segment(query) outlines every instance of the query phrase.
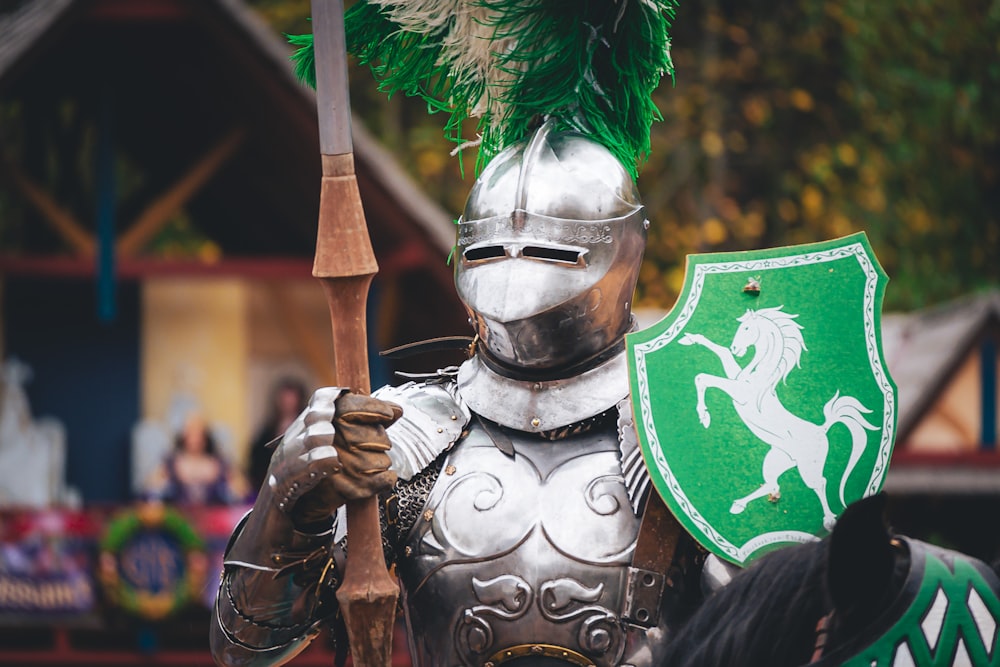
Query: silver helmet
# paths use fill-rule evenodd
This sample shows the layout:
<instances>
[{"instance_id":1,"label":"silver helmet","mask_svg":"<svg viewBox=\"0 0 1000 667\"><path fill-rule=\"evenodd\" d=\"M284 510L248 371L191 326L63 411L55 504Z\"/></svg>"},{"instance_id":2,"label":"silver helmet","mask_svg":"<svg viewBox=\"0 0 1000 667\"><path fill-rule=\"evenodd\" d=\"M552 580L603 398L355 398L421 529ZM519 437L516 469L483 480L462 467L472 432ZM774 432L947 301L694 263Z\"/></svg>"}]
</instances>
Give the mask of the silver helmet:
<instances>
[{"instance_id":1,"label":"silver helmet","mask_svg":"<svg viewBox=\"0 0 1000 667\"><path fill-rule=\"evenodd\" d=\"M570 370L576 371L600 360L620 343L631 322L630 307L645 244L648 222L633 179L611 152L598 143L576 132L555 132L547 122L532 137L501 152L486 167L472 189L459 224L455 278L458 294L470 313L484 358L512 371L551 376Z\"/></svg>"}]
</instances>

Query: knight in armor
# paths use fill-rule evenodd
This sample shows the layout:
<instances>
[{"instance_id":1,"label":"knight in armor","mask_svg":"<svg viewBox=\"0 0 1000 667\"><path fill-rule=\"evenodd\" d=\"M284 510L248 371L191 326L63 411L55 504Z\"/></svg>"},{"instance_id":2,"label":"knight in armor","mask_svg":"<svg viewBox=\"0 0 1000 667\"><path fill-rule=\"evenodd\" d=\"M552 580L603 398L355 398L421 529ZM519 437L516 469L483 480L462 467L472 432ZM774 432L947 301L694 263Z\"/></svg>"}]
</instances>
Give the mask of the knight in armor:
<instances>
[{"instance_id":1,"label":"knight in armor","mask_svg":"<svg viewBox=\"0 0 1000 667\"><path fill-rule=\"evenodd\" d=\"M263 490L252 512L236 530L227 553L213 630L213 651L220 662L235 665L276 664L288 659L338 614L334 594L350 539L342 535L335 511L346 500L381 493L384 550L401 581L413 658L416 665L655 665L675 626L697 600L701 561L694 549L676 549L666 568L657 606L629 622L623 617L643 506L651 493L632 425L623 338L633 325L630 308L648 223L632 178L604 147L574 132L556 132L546 123L527 140L499 154L476 181L459 224L455 281L478 337L473 356L460 366L366 397L331 388L319 390L274 453Z\"/></svg>"}]
</instances>

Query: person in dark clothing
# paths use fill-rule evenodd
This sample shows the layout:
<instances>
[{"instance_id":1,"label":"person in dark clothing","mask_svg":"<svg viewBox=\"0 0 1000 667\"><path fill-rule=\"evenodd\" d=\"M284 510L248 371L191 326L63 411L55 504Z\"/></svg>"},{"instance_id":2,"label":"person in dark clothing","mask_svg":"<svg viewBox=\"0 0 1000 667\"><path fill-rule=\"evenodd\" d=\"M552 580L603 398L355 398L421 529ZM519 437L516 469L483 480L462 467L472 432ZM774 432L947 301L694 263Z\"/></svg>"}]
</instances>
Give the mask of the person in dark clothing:
<instances>
[{"instance_id":1,"label":"person in dark clothing","mask_svg":"<svg viewBox=\"0 0 1000 667\"><path fill-rule=\"evenodd\" d=\"M257 431L250 444L249 473L251 487L255 493L264 482L273 449L273 445L277 443L290 425L306 406L308 394L305 384L295 377L285 377L278 381L272 392L270 409L266 420Z\"/></svg>"}]
</instances>

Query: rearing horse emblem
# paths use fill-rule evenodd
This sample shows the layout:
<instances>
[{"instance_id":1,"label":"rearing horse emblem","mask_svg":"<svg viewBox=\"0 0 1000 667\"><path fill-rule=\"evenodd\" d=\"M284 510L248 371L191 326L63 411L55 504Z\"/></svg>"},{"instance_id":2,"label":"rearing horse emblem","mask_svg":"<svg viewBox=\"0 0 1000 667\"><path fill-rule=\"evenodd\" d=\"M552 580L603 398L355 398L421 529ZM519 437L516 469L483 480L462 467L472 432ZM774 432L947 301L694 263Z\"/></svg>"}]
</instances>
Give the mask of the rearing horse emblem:
<instances>
[{"instance_id":1,"label":"rearing horse emblem","mask_svg":"<svg viewBox=\"0 0 1000 667\"><path fill-rule=\"evenodd\" d=\"M839 484L839 499L845 505L845 486L850 475L866 448L869 430L878 430L863 416L872 412L857 399L837 393L824 405L824 423L816 424L791 413L777 396L777 387L799 364L802 353L807 351L802 333L803 327L794 320L799 316L783 312L783 306L748 311L738 319L740 324L729 347L722 346L697 333L687 333L677 341L684 346L701 345L716 355L722 363L724 377L705 373L698 373L694 379L697 395L697 411L702 427L710 428L711 416L705 402L706 391L713 388L723 391L731 398L734 409L751 433L771 447L762 463L763 484L751 493L734 501L729 509L732 514L741 514L750 502L765 497L775 500L780 496L779 477L795 467L806 486L815 492L822 506L824 527L830 529L837 518L827 499L827 480L824 470L830 447L828 432L835 424L842 424L849 430L852 443L847 465ZM753 357L744 367L736 359L745 356L751 346L754 350Z\"/></svg>"}]
</instances>

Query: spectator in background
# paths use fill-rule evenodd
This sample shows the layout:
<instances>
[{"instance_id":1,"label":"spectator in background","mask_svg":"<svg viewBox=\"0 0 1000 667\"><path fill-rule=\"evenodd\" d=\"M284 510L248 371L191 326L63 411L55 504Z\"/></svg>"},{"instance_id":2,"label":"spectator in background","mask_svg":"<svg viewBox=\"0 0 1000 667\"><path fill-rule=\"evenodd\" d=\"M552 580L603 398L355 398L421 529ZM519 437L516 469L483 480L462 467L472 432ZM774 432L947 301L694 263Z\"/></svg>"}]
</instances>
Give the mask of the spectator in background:
<instances>
[{"instance_id":1,"label":"spectator in background","mask_svg":"<svg viewBox=\"0 0 1000 667\"><path fill-rule=\"evenodd\" d=\"M187 418L181 431L176 437L174 449L154 472L148 486L152 496L163 501L183 506L229 504L243 501L249 495L246 479L218 454L215 442L204 418L195 412Z\"/></svg>"},{"instance_id":2,"label":"spectator in background","mask_svg":"<svg viewBox=\"0 0 1000 667\"><path fill-rule=\"evenodd\" d=\"M263 483L273 449L273 445L277 443L286 430L306 406L308 394L305 384L294 377L285 377L276 384L272 392L271 406L267 419L257 432L250 445L250 483L253 491L257 491Z\"/></svg>"}]
</instances>

